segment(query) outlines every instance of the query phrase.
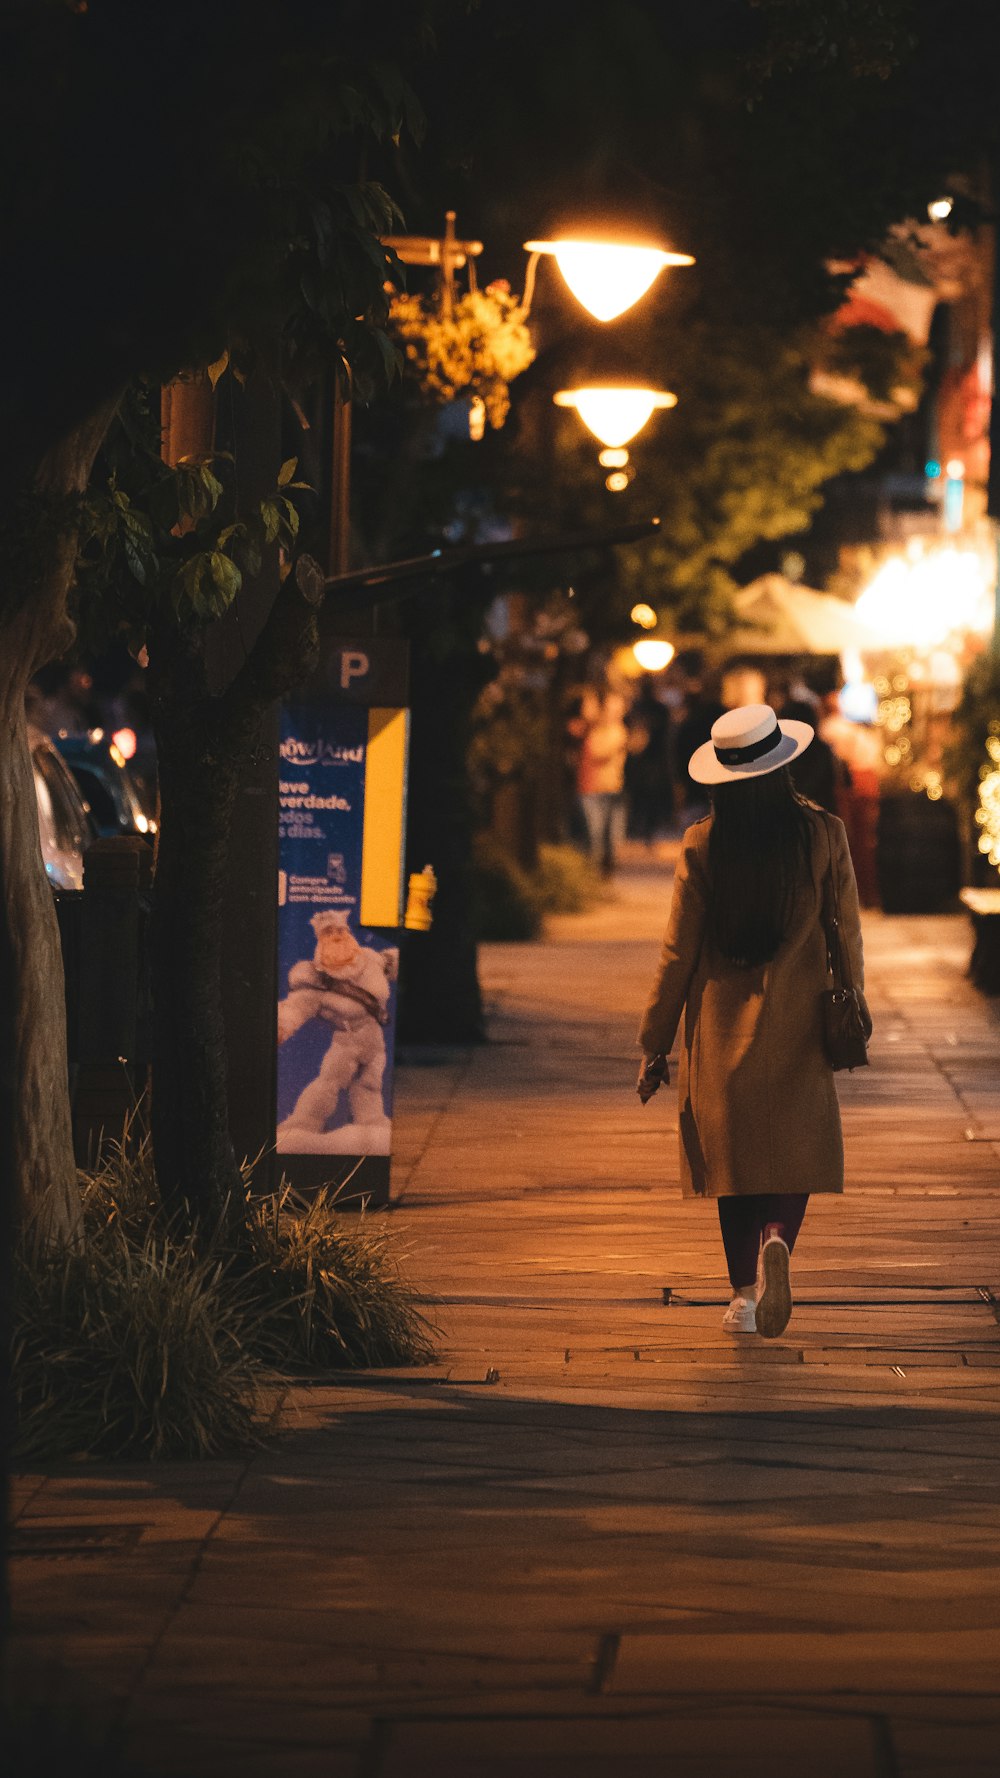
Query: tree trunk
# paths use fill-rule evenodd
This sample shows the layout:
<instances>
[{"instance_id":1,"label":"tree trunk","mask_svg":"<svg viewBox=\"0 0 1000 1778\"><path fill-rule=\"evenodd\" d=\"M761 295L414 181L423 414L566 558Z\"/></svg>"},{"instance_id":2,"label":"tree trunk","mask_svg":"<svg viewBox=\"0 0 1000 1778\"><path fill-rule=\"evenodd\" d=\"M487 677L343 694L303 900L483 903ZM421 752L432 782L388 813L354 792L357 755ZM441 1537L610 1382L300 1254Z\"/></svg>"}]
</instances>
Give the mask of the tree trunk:
<instances>
[{"instance_id":1,"label":"tree trunk","mask_svg":"<svg viewBox=\"0 0 1000 1778\"><path fill-rule=\"evenodd\" d=\"M263 740L263 725L277 698L311 668L317 649L316 610L290 577L283 583L245 663L225 691L213 696L208 685L204 634L185 639L168 616L150 648L150 691L160 777L160 829L154 885L151 958L154 1011L152 1129L158 1184L166 1209L209 1233L222 1222L238 1237L245 1223L242 1181L229 1130L227 1059L221 965L224 923L240 914L226 903L227 866L236 798Z\"/></svg>"},{"instance_id":2,"label":"tree trunk","mask_svg":"<svg viewBox=\"0 0 1000 1778\"><path fill-rule=\"evenodd\" d=\"M113 402L100 410L47 454L28 481L32 492L12 503L3 523L2 568L5 585L0 598L0 1179L0 1190L13 1190L7 1225L27 1227L35 1240L74 1239L81 1229L69 1099L63 971L56 916L40 853L36 798L26 730L24 700L30 675L65 647L71 635L65 604L75 565L77 530L74 496L85 488L93 461L114 410Z\"/></svg>"},{"instance_id":3,"label":"tree trunk","mask_svg":"<svg viewBox=\"0 0 1000 1778\"><path fill-rule=\"evenodd\" d=\"M244 1223L242 1178L229 1132L226 1047L221 982L221 960L227 863L233 812L242 771L260 734L263 711L233 720L226 699L166 697L153 692L153 716L159 766L161 828L155 875L151 957L154 1012L152 1130L159 1191L167 1212L210 1233L222 1223L238 1235Z\"/></svg>"},{"instance_id":4,"label":"tree trunk","mask_svg":"<svg viewBox=\"0 0 1000 1778\"><path fill-rule=\"evenodd\" d=\"M65 1001L61 950L53 903L40 851L36 797L27 739L24 702L28 680L69 638L65 603L75 564L77 528L68 496L83 490L115 404L109 405L52 450L24 483L32 492L11 500L0 518L0 1512L6 1525L9 1505L9 1461L14 1425L11 1355L13 1322L12 1260L15 1237L23 1229L33 1241L78 1240L82 1221L73 1150L67 1063ZM0 1559L0 1643L6 1645L10 1616L6 1546Z\"/></svg>"}]
</instances>

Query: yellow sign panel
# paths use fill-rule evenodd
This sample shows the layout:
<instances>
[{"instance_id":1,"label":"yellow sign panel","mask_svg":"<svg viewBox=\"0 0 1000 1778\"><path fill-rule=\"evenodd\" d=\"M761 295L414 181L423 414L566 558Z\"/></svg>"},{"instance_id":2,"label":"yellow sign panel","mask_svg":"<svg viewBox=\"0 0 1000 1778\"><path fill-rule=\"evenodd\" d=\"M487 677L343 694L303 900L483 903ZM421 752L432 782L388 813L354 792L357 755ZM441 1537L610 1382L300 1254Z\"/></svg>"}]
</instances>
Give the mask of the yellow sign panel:
<instances>
[{"instance_id":1,"label":"yellow sign panel","mask_svg":"<svg viewBox=\"0 0 1000 1778\"><path fill-rule=\"evenodd\" d=\"M365 779L365 795L360 910L360 922L363 926L394 927L401 925L405 829L406 778L409 714L405 709L372 707L369 711Z\"/></svg>"}]
</instances>

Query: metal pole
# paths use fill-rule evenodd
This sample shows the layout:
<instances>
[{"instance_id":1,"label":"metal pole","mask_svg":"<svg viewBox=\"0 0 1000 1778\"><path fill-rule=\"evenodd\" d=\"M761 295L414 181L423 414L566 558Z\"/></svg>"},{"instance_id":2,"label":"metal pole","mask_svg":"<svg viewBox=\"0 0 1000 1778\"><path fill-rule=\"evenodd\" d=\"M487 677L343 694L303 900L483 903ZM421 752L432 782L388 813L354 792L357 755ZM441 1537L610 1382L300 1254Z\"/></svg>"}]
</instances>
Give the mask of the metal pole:
<instances>
[{"instance_id":1,"label":"metal pole","mask_svg":"<svg viewBox=\"0 0 1000 1778\"><path fill-rule=\"evenodd\" d=\"M453 311L455 261L463 257L457 249L455 231L456 211L450 210L446 212L445 232L442 244L442 265L443 273L441 311L444 319L450 319Z\"/></svg>"},{"instance_id":2,"label":"metal pole","mask_svg":"<svg viewBox=\"0 0 1000 1778\"><path fill-rule=\"evenodd\" d=\"M329 549L329 571L332 576L340 576L348 572L350 549L350 469L352 418L352 401L349 371L345 371L346 386L340 374L335 377L332 419L330 534Z\"/></svg>"},{"instance_id":3,"label":"metal pole","mask_svg":"<svg viewBox=\"0 0 1000 1778\"><path fill-rule=\"evenodd\" d=\"M308 555L299 556L296 566L296 578L303 593L318 603L325 593L389 587L404 581L438 576L468 565L481 565L533 556L604 548L654 537L660 529L660 519L652 518L646 521L599 531L588 531L459 547L324 577L318 564ZM390 598L405 596L388 591L384 596Z\"/></svg>"}]
</instances>

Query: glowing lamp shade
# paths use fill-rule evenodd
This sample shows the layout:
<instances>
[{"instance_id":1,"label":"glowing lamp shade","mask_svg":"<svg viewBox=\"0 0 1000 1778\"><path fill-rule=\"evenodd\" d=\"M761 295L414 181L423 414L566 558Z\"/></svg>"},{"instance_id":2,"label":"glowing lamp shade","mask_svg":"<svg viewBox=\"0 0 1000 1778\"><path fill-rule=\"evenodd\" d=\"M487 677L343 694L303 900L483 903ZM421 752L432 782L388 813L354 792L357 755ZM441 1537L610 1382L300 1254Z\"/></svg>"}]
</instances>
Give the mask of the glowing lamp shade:
<instances>
[{"instance_id":1,"label":"glowing lamp shade","mask_svg":"<svg viewBox=\"0 0 1000 1778\"><path fill-rule=\"evenodd\" d=\"M596 438L604 445L611 448L623 447L642 429L655 409L674 407L678 398L672 393L635 387L609 387L584 388L558 392L553 398L556 405L576 408L582 420Z\"/></svg>"},{"instance_id":2,"label":"glowing lamp shade","mask_svg":"<svg viewBox=\"0 0 1000 1778\"><path fill-rule=\"evenodd\" d=\"M693 257L653 247L568 239L553 241L531 241L524 243L527 251L553 255L564 279L574 296L598 321L611 321L626 312L648 291L655 279L667 265L681 266L694 264Z\"/></svg>"},{"instance_id":3,"label":"glowing lamp shade","mask_svg":"<svg viewBox=\"0 0 1000 1778\"><path fill-rule=\"evenodd\" d=\"M672 644L665 640L650 638L643 638L632 644L632 652L639 666L648 672L659 672L666 668L674 657L675 650Z\"/></svg>"}]
</instances>

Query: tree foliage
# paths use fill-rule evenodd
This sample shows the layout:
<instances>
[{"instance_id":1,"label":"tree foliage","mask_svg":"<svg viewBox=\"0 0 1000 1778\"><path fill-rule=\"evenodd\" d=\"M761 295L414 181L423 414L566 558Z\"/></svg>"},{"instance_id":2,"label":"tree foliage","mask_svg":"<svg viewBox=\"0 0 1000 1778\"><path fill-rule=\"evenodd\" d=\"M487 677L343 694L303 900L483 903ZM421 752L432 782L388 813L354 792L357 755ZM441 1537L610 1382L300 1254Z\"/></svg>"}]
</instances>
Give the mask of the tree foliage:
<instances>
[{"instance_id":1,"label":"tree foliage","mask_svg":"<svg viewBox=\"0 0 1000 1778\"><path fill-rule=\"evenodd\" d=\"M139 381L127 389L99 456L81 507L76 603L89 643L99 645L114 635L122 636L132 652L138 655L165 614L183 630L196 629L223 615L240 593L245 579L259 574L266 550L274 546L289 555L297 539L300 515L293 496L309 487L296 477L297 459L287 459L277 472L275 486L240 520L226 516L232 505L232 459L225 453L167 465L159 451L158 391Z\"/></svg>"}]
</instances>

